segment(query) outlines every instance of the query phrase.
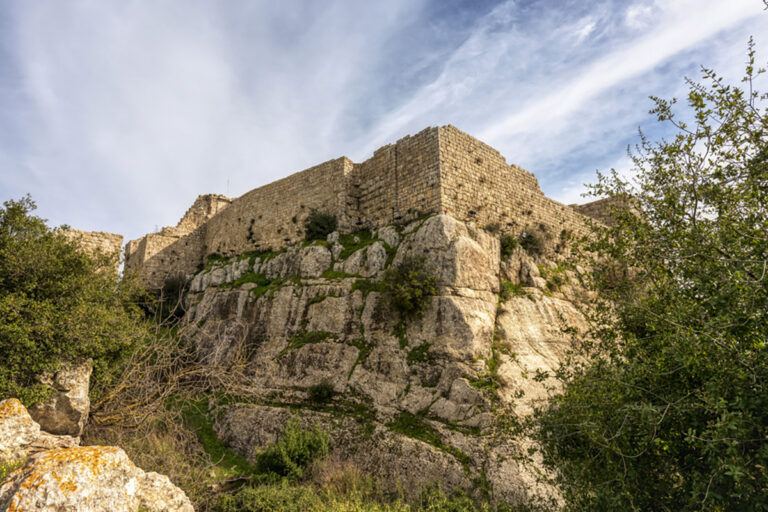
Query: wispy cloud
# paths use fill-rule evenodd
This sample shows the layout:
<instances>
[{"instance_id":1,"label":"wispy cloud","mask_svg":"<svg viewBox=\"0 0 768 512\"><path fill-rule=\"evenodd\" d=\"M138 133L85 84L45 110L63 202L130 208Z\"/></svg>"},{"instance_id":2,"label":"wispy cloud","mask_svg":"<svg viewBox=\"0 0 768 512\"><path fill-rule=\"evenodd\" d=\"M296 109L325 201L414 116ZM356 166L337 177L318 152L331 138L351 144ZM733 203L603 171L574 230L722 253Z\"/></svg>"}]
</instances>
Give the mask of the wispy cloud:
<instances>
[{"instance_id":1,"label":"wispy cloud","mask_svg":"<svg viewBox=\"0 0 768 512\"><path fill-rule=\"evenodd\" d=\"M73 2L11 0L0 6L0 108L4 112L0 130L0 192L6 199L31 191L45 217L82 228L112 230L134 237L159 225L174 223L198 193L217 192L235 195L342 153L361 161L376 147L429 126L450 123L496 146L508 159L534 171L547 192L566 202L575 201L592 171L621 162L624 147L646 118L648 93L667 96L679 93L683 75L694 72L698 64L713 64L738 74L748 35L760 35L768 17L755 0L685 0L630 3L617 0L546 2L487 0L394 0L390 2L302 1L290 7L267 1Z\"/></svg>"},{"instance_id":2,"label":"wispy cloud","mask_svg":"<svg viewBox=\"0 0 768 512\"><path fill-rule=\"evenodd\" d=\"M657 14L663 22L639 38L623 42L585 66L572 70L572 75L563 77L562 86L553 88L552 92L544 95L536 101L506 118L497 120L481 131L480 136L496 142L511 138L530 129L536 130L541 126L551 126L580 108L588 101L608 89L647 72L673 56L726 28L754 14L754 9L744 2L711 2L709 10L700 0L693 2L671 3ZM705 16L690 16L695 7L703 8ZM637 13L631 16L633 27L637 20ZM631 6L628 12L636 13L636 6Z\"/></svg>"}]
</instances>

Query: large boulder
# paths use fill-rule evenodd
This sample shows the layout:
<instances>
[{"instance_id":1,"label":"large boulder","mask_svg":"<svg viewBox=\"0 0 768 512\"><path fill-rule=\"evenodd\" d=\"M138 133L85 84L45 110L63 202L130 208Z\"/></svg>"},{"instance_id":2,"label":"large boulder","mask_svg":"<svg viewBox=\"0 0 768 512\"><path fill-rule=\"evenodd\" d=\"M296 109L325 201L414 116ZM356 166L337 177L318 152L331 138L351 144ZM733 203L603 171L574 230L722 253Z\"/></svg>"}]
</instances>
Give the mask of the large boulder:
<instances>
[{"instance_id":1,"label":"large boulder","mask_svg":"<svg viewBox=\"0 0 768 512\"><path fill-rule=\"evenodd\" d=\"M88 446L45 451L30 458L24 466L10 475L0 488L0 512L34 511L101 512L136 512L140 510L162 512L193 512L193 507L183 491L174 486L167 477L156 473L146 473L133 464L123 450L117 447L99 446Z\"/></svg>"},{"instance_id":2,"label":"large boulder","mask_svg":"<svg viewBox=\"0 0 768 512\"><path fill-rule=\"evenodd\" d=\"M23 457L28 448L38 437L40 433L40 426L32 419L27 411L18 399L12 398L0 401L0 460L14 460Z\"/></svg>"},{"instance_id":3,"label":"large boulder","mask_svg":"<svg viewBox=\"0 0 768 512\"><path fill-rule=\"evenodd\" d=\"M321 245L313 245L302 249L300 253L299 273L303 278L314 277L319 277L324 271L330 267L332 259L331 252L325 247Z\"/></svg>"},{"instance_id":4,"label":"large boulder","mask_svg":"<svg viewBox=\"0 0 768 512\"><path fill-rule=\"evenodd\" d=\"M89 383L92 370L92 363L90 360L77 364L70 364L66 363L53 375L48 374L43 376L41 380L55 392L43 402L32 405L29 409L29 413L42 429L50 433L59 435L80 436L86 424L90 410L89 389Z\"/></svg>"},{"instance_id":5,"label":"large boulder","mask_svg":"<svg viewBox=\"0 0 768 512\"><path fill-rule=\"evenodd\" d=\"M408 234L400 245L393 263L398 264L407 256L425 256L433 269L437 274L442 285L454 288L497 293L499 288L499 240L485 232L463 223L447 215L437 215L426 220L420 227L416 227L413 232Z\"/></svg>"}]
</instances>

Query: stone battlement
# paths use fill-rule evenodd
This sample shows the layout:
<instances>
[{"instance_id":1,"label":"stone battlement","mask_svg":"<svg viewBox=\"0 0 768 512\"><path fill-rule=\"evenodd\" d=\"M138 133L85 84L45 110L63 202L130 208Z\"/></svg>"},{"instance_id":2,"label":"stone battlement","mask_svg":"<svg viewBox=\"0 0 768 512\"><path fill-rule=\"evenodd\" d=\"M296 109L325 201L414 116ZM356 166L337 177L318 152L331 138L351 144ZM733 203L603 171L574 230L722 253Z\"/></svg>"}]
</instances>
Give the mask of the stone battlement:
<instances>
[{"instance_id":1,"label":"stone battlement","mask_svg":"<svg viewBox=\"0 0 768 512\"><path fill-rule=\"evenodd\" d=\"M425 214L447 213L463 221L515 234L533 227L554 235L584 229L584 217L574 209L545 197L532 173L514 165L509 165L498 151L452 126L440 127L431 127L380 148L366 161L357 164L344 157L323 163L253 190L236 199L215 195L200 196L177 225L129 242L126 246L125 271L139 273L150 288L160 288L167 277L179 274L189 277L197 271L211 253L229 256L246 252L280 249L303 239L304 222L313 209L333 214L338 218L340 232L375 229L391 224L404 224Z\"/></svg>"}]
</instances>

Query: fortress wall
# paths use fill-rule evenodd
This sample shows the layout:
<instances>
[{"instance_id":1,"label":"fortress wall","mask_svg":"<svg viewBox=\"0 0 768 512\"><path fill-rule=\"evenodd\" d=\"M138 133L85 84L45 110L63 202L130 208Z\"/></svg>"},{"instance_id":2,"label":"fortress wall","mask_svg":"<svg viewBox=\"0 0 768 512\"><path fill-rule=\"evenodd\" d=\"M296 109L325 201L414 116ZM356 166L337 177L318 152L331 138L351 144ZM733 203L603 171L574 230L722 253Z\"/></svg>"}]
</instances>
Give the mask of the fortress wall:
<instances>
[{"instance_id":1,"label":"fortress wall","mask_svg":"<svg viewBox=\"0 0 768 512\"><path fill-rule=\"evenodd\" d=\"M611 206L615 206L615 201L611 198L603 198L595 201L580 205L576 204L570 205L574 210L586 216L605 222L611 218L610 212Z\"/></svg>"},{"instance_id":2,"label":"fortress wall","mask_svg":"<svg viewBox=\"0 0 768 512\"><path fill-rule=\"evenodd\" d=\"M122 247L123 235L103 232L95 232L83 231L71 228L69 228L61 231L68 239L76 241L79 246L88 254L94 254L100 252L104 254L111 254L119 257L122 251Z\"/></svg>"},{"instance_id":3,"label":"fortress wall","mask_svg":"<svg viewBox=\"0 0 768 512\"><path fill-rule=\"evenodd\" d=\"M509 165L498 151L452 126L440 127L440 147L442 206L450 214L464 221L474 221L480 228L498 223L501 231L517 234L526 229L545 227L544 231L554 238L564 230L579 232L584 229L584 218L569 207L544 196L533 174L515 165Z\"/></svg>"},{"instance_id":4,"label":"fortress wall","mask_svg":"<svg viewBox=\"0 0 768 512\"><path fill-rule=\"evenodd\" d=\"M458 219L484 227L498 225L500 231L517 235L523 231L538 230L556 251L565 246L561 238L566 232L579 233L586 229L584 213L602 220L608 207L601 203L571 208L544 196L534 175L515 165L509 165L498 151L452 126L425 129L379 149L366 162L355 164L345 157L329 161L253 190L234 200L218 195L200 196L177 225L128 243L126 247L126 271L139 272L150 287L159 288L168 276L180 273L191 276L211 253L229 256L256 250L278 249L303 239L305 219L313 209L336 215L342 232L376 228L393 223L403 224L424 214L446 211Z\"/></svg>"},{"instance_id":5,"label":"fortress wall","mask_svg":"<svg viewBox=\"0 0 768 512\"><path fill-rule=\"evenodd\" d=\"M149 235L145 235L144 237L127 242L124 249L125 254L124 273L140 273L144 265L146 242Z\"/></svg>"},{"instance_id":6,"label":"fortress wall","mask_svg":"<svg viewBox=\"0 0 768 512\"><path fill-rule=\"evenodd\" d=\"M635 200L626 198L614 197L610 197L597 200L581 205L576 204L570 205L574 210L581 214L599 221L607 225L612 225L615 217L615 210L628 210L638 216L642 216L640 205Z\"/></svg>"},{"instance_id":7,"label":"fortress wall","mask_svg":"<svg viewBox=\"0 0 768 512\"><path fill-rule=\"evenodd\" d=\"M204 257L204 239L205 227L203 226L182 237L168 236L158 233L149 234L139 241L136 257L126 259L125 272L139 271L144 282L151 288L160 289L167 278L181 274L188 278L192 276L199 269Z\"/></svg>"},{"instance_id":8,"label":"fortress wall","mask_svg":"<svg viewBox=\"0 0 768 512\"><path fill-rule=\"evenodd\" d=\"M230 204L231 200L222 195L214 194L206 194L198 197L175 227L164 227L160 232L146 235L140 239L126 243L124 272L129 273L140 273L144 281L152 288L160 288L168 277L178 274L192 275L203 261L206 223L210 218Z\"/></svg>"},{"instance_id":9,"label":"fortress wall","mask_svg":"<svg viewBox=\"0 0 768 512\"><path fill-rule=\"evenodd\" d=\"M371 158L360 164L355 164L348 186L350 229L375 228L392 223L403 223L425 214L439 212L440 206L438 128L428 128L412 136L404 137L396 142L378 149Z\"/></svg>"},{"instance_id":10,"label":"fortress wall","mask_svg":"<svg viewBox=\"0 0 768 512\"><path fill-rule=\"evenodd\" d=\"M351 172L354 163L343 157L316 166L253 190L236 199L227 207L211 218L206 224L204 247L206 254L217 253L227 256L255 250L275 249L300 240L304 237L304 221L313 209L335 214L342 224L346 223L345 211L347 202L345 187L347 173Z\"/></svg>"},{"instance_id":11,"label":"fortress wall","mask_svg":"<svg viewBox=\"0 0 768 512\"><path fill-rule=\"evenodd\" d=\"M164 228L163 233L167 230L173 230L174 234L183 235L190 233L204 224L209 219L217 213L231 204L232 199L219 194L206 194L198 196L192 206L188 209L175 228Z\"/></svg>"},{"instance_id":12,"label":"fortress wall","mask_svg":"<svg viewBox=\"0 0 768 512\"><path fill-rule=\"evenodd\" d=\"M114 260L115 270L118 271L122 249L123 235L103 232L90 232L69 228L61 232L70 240L75 241L78 245L86 254L93 255L100 253L111 256Z\"/></svg>"}]
</instances>

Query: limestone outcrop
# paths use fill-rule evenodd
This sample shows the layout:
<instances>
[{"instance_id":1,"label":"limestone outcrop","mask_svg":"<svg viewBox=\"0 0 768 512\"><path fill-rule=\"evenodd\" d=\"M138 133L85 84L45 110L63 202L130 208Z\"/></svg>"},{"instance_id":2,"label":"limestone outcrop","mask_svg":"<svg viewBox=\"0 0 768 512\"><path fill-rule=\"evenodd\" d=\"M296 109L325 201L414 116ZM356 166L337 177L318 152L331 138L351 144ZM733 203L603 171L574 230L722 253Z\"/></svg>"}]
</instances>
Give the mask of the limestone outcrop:
<instances>
[{"instance_id":1,"label":"limestone outcrop","mask_svg":"<svg viewBox=\"0 0 768 512\"><path fill-rule=\"evenodd\" d=\"M135 512L139 510L162 512L193 512L193 507L184 493L173 485L167 477L154 473L146 473L133 464L121 448L107 446L86 446L45 451L30 458L24 466L10 475L0 487L0 511L8 512L25 511L52 511L65 510L75 512Z\"/></svg>"},{"instance_id":2,"label":"limestone outcrop","mask_svg":"<svg viewBox=\"0 0 768 512\"><path fill-rule=\"evenodd\" d=\"M90 377L92 372L92 361L85 361L77 364L66 363L53 375L49 374L43 375L41 381L55 391L46 401L32 405L29 409L29 413L42 429L52 434L77 437L81 435L87 421L90 409L89 390Z\"/></svg>"},{"instance_id":3,"label":"limestone outcrop","mask_svg":"<svg viewBox=\"0 0 768 512\"><path fill-rule=\"evenodd\" d=\"M193 512L193 507L183 491L174 486L167 477L156 473L147 473L134 465L122 449L112 446L77 446L79 439L64 435L58 436L40 430L40 426L32 419L24 406L16 398L0 401L0 461L24 461L22 466L0 482L0 512L49 512L65 510L75 512L129 512L148 511Z\"/></svg>"},{"instance_id":4,"label":"limestone outcrop","mask_svg":"<svg viewBox=\"0 0 768 512\"><path fill-rule=\"evenodd\" d=\"M326 241L305 246L296 245L275 253L253 253L214 263L191 279L184 330L195 341L200 359L212 364L229 361L240 351L248 355L248 382L240 404L210 402L216 413L216 430L224 442L247 458L278 437L288 417L298 413L304 421L324 426L331 434L331 456L370 470L392 488L404 482L413 493L429 483L439 482L445 490L464 489L472 493L488 492L505 501L526 500L526 492L536 487L536 470L520 462L527 441L504 438L493 427L501 413L528 414L534 402L546 396L546 384L533 379L535 372L555 369L571 342L586 329L586 320L580 311L578 273L557 254L531 255L519 247L502 261L498 236L447 215L436 215L401 227L389 226L358 236L331 234ZM438 279L439 294L429 297L423 317L401 318L378 284L387 269L411 256L423 256ZM331 403L313 403L312 389L319 386L332 386Z\"/></svg>"},{"instance_id":5,"label":"limestone outcrop","mask_svg":"<svg viewBox=\"0 0 768 512\"><path fill-rule=\"evenodd\" d=\"M0 401L0 460L16 460L25 455L28 448L40 435L40 426L32 420L27 410L18 399L13 398Z\"/></svg>"}]
</instances>

